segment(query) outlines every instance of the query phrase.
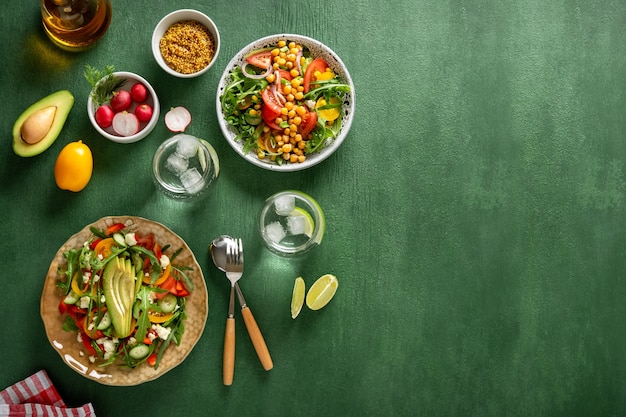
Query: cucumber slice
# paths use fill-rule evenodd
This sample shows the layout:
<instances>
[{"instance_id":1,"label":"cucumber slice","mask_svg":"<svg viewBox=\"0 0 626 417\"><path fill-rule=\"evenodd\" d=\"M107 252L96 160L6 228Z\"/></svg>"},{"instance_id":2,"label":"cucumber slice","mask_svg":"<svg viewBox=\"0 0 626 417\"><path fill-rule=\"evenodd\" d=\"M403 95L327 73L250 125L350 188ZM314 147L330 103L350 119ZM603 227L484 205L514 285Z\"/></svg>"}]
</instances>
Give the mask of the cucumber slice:
<instances>
[{"instance_id":1,"label":"cucumber slice","mask_svg":"<svg viewBox=\"0 0 626 417\"><path fill-rule=\"evenodd\" d=\"M135 346L129 351L129 355L132 359L139 360L140 360L148 356L150 352L150 348L147 345L143 344L139 344Z\"/></svg>"},{"instance_id":2,"label":"cucumber slice","mask_svg":"<svg viewBox=\"0 0 626 417\"><path fill-rule=\"evenodd\" d=\"M163 313L169 313L175 310L175 309L177 305L177 298L174 294L169 293L168 294L158 301L158 305Z\"/></svg>"},{"instance_id":3,"label":"cucumber slice","mask_svg":"<svg viewBox=\"0 0 626 417\"><path fill-rule=\"evenodd\" d=\"M127 247L124 236L120 233L114 233L113 236L112 236L117 245L118 245L121 247Z\"/></svg>"},{"instance_id":4,"label":"cucumber slice","mask_svg":"<svg viewBox=\"0 0 626 417\"><path fill-rule=\"evenodd\" d=\"M70 291L66 296L64 299L64 303L67 304L76 304L80 298L74 291Z\"/></svg>"},{"instance_id":5,"label":"cucumber slice","mask_svg":"<svg viewBox=\"0 0 626 417\"><path fill-rule=\"evenodd\" d=\"M105 312L97 326L97 329L100 330L104 330L108 328L111 324L111 319L108 313L109 312Z\"/></svg>"}]
</instances>

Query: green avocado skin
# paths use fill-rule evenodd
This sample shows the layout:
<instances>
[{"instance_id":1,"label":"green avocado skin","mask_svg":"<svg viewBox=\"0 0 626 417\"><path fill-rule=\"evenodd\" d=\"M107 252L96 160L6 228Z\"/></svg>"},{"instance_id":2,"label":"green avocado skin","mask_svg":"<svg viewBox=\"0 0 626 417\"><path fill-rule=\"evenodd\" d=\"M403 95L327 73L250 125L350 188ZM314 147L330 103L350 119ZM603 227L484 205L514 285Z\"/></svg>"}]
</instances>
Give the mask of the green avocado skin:
<instances>
[{"instance_id":1,"label":"green avocado skin","mask_svg":"<svg viewBox=\"0 0 626 417\"><path fill-rule=\"evenodd\" d=\"M16 154L23 157L30 157L38 155L50 147L58 137L73 106L74 102L74 96L69 90L60 90L43 98L30 106L18 117L13 127L13 149ZM29 116L39 110L51 106L57 107L54 120L50 129L44 138L40 141L34 144L29 144L23 141L21 137L21 126L27 120Z\"/></svg>"}]
</instances>

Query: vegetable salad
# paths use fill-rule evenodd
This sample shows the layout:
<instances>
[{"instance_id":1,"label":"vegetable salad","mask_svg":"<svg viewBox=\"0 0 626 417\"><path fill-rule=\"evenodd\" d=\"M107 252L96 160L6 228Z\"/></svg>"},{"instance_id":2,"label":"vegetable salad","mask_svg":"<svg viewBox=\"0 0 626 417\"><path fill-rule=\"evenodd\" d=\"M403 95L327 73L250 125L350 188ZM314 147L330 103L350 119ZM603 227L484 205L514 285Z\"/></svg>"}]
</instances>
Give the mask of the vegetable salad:
<instances>
[{"instance_id":1,"label":"vegetable salad","mask_svg":"<svg viewBox=\"0 0 626 417\"><path fill-rule=\"evenodd\" d=\"M312 56L307 48L294 42L282 39L276 45L252 52L245 57L245 62L231 71L229 82L221 96L221 104L225 118L237 133L235 140L243 143L243 153L255 152L259 159L279 164L304 162L308 156L324 148L338 135L342 124L342 107L345 95L351 88L332 70L323 58Z\"/></svg>"},{"instance_id":2,"label":"vegetable salad","mask_svg":"<svg viewBox=\"0 0 626 417\"><path fill-rule=\"evenodd\" d=\"M64 290L64 297L59 304L59 312L66 317L63 327L65 331L77 332L77 339L82 342L91 362L106 366L120 360L123 366L133 368L145 362L157 369L165 350L172 342L179 345L184 332L185 309L187 298L194 289L188 273L193 268L186 266L177 266L173 263L182 248L170 254L169 245L161 246L163 242L156 242L154 234L131 230L126 224L116 223L103 230L91 227L92 236L81 247L68 250L63 254L67 262L66 269L59 268L60 279L57 285Z\"/></svg>"}]
</instances>

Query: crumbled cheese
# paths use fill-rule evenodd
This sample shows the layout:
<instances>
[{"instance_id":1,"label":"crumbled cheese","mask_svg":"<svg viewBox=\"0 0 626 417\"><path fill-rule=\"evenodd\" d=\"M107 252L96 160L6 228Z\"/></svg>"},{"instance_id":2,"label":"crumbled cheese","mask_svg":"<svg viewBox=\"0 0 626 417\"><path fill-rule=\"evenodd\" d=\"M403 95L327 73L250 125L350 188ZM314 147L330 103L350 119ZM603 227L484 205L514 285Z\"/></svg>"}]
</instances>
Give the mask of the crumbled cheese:
<instances>
[{"instance_id":1,"label":"crumbled cheese","mask_svg":"<svg viewBox=\"0 0 626 417\"><path fill-rule=\"evenodd\" d=\"M148 337L150 341L155 341L153 340L157 338L157 335L155 333L149 332L148 334L147 332L147 337Z\"/></svg>"},{"instance_id":2,"label":"crumbled cheese","mask_svg":"<svg viewBox=\"0 0 626 417\"><path fill-rule=\"evenodd\" d=\"M77 341L80 343L82 343L83 339L82 338L82 333L78 332L77 335Z\"/></svg>"},{"instance_id":3,"label":"crumbled cheese","mask_svg":"<svg viewBox=\"0 0 626 417\"><path fill-rule=\"evenodd\" d=\"M95 356L91 355L90 354L89 358L88 358L91 363L95 363L95 362L97 358Z\"/></svg>"},{"instance_id":4,"label":"crumbled cheese","mask_svg":"<svg viewBox=\"0 0 626 417\"><path fill-rule=\"evenodd\" d=\"M160 339L165 340L168 338L171 331L171 328L167 328L162 326L158 324L154 324L153 326L152 324L152 328L157 334Z\"/></svg>"},{"instance_id":5,"label":"crumbled cheese","mask_svg":"<svg viewBox=\"0 0 626 417\"><path fill-rule=\"evenodd\" d=\"M105 303L106 302L106 298L104 294L101 296L101 303Z\"/></svg>"},{"instance_id":6,"label":"crumbled cheese","mask_svg":"<svg viewBox=\"0 0 626 417\"><path fill-rule=\"evenodd\" d=\"M93 280L94 284L95 283L99 282L100 278L100 275L96 274L95 273Z\"/></svg>"},{"instance_id":7,"label":"crumbled cheese","mask_svg":"<svg viewBox=\"0 0 626 417\"><path fill-rule=\"evenodd\" d=\"M168 256L164 254L162 254L159 260L162 268L164 269L165 268L169 265L170 261Z\"/></svg>"},{"instance_id":8,"label":"crumbled cheese","mask_svg":"<svg viewBox=\"0 0 626 417\"><path fill-rule=\"evenodd\" d=\"M80 308L85 309L89 308L89 305L90 299L88 296L84 296L80 298Z\"/></svg>"},{"instance_id":9,"label":"crumbled cheese","mask_svg":"<svg viewBox=\"0 0 626 417\"><path fill-rule=\"evenodd\" d=\"M132 346L136 345L137 341L135 337L132 336L128 339L127 344L128 346Z\"/></svg>"},{"instance_id":10,"label":"crumbled cheese","mask_svg":"<svg viewBox=\"0 0 626 417\"><path fill-rule=\"evenodd\" d=\"M127 233L125 236L125 243L129 246L133 246L137 244L136 236L135 233Z\"/></svg>"},{"instance_id":11,"label":"crumbled cheese","mask_svg":"<svg viewBox=\"0 0 626 417\"><path fill-rule=\"evenodd\" d=\"M83 351L79 351L79 355L80 357L84 357L84 352Z\"/></svg>"},{"instance_id":12,"label":"crumbled cheese","mask_svg":"<svg viewBox=\"0 0 626 417\"><path fill-rule=\"evenodd\" d=\"M98 254L97 257L99 260L103 260L104 258L105 257L101 254Z\"/></svg>"},{"instance_id":13,"label":"crumbled cheese","mask_svg":"<svg viewBox=\"0 0 626 417\"><path fill-rule=\"evenodd\" d=\"M154 291L150 291L148 295L149 299L152 304L156 303L156 302L158 299L155 292Z\"/></svg>"},{"instance_id":14,"label":"crumbled cheese","mask_svg":"<svg viewBox=\"0 0 626 417\"><path fill-rule=\"evenodd\" d=\"M88 330L90 331L94 329L95 327L95 323L92 321L91 321L88 326Z\"/></svg>"},{"instance_id":15,"label":"crumbled cheese","mask_svg":"<svg viewBox=\"0 0 626 417\"><path fill-rule=\"evenodd\" d=\"M88 272L85 272L82 277L83 284L84 283L88 283L90 280L90 276L92 275Z\"/></svg>"}]
</instances>

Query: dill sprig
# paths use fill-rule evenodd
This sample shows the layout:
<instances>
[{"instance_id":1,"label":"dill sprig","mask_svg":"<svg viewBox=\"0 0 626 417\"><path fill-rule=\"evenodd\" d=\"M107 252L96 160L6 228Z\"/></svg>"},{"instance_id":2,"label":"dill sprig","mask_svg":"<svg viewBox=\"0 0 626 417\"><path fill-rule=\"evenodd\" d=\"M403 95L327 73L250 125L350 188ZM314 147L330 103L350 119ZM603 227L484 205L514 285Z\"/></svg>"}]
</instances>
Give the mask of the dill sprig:
<instances>
[{"instance_id":1,"label":"dill sprig","mask_svg":"<svg viewBox=\"0 0 626 417\"><path fill-rule=\"evenodd\" d=\"M111 65L105 66L103 72L89 65L86 65L84 75L86 79L92 87L91 97L96 106L97 107L110 100L113 92L123 86L126 80L115 76L114 74L114 67Z\"/></svg>"}]
</instances>

